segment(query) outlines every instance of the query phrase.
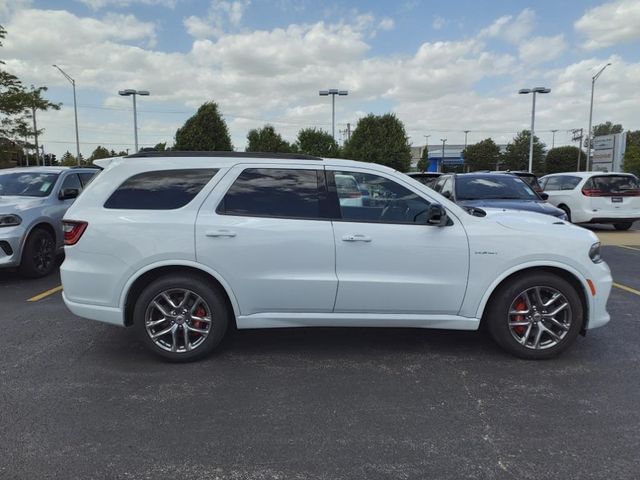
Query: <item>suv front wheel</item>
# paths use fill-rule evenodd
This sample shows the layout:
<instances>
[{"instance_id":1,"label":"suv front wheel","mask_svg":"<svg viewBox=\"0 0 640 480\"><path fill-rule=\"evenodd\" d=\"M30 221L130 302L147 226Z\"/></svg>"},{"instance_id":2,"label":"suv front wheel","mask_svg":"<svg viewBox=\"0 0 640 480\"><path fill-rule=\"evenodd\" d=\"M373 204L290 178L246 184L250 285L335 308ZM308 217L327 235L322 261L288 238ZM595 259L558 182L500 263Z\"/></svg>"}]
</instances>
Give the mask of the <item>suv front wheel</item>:
<instances>
[{"instance_id":1,"label":"suv front wheel","mask_svg":"<svg viewBox=\"0 0 640 480\"><path fill-rule=\"evenodd\" d=\"M540 272L529 274L524 274L503 285L492 298L485 318L490 333L496 342L507 351L518 357L528 359L545 359L554 357L570 346L575 340L583 325L583 306L575 287L564 279L551 273Z\"/></svg>"},{"instance_id":2,"label":"suv front wheel","mask_svg":"<svg viewBox=\"0 0 640 480\"><path fill-rule=\"evenodd\" d=\"M133 314L134 325L141 340L150 350L170 361L183 362L199 359L211 353L224 337L229 323L231 313L223 296L216 288L204 279L183 274L162 277L154 281L145 288L136 301Z\"/></svg>"}]
</instances>

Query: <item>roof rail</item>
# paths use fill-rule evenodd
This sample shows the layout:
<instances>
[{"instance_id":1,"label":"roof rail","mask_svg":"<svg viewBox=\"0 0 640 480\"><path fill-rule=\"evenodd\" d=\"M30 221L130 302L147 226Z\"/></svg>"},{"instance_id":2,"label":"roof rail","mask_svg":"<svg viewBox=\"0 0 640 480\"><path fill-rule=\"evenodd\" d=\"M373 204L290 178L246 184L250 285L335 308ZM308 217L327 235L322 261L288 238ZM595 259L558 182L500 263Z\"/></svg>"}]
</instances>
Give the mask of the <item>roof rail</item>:
<instances>
[{"instance_id":1,"label":"roof rail","mask_svg":"<svg viewBox=\"0 0 640 480\"><path fill-rule=\"evenodd\" d=\"M320 161L324 160L320 157L305 154L287 153L242 152L216 151L141 151L139 152L125 156L124 158L142 158L165 157L221 157L244 158L271 158L281 160L309 160Z\"/></svg>"}]
</instances>

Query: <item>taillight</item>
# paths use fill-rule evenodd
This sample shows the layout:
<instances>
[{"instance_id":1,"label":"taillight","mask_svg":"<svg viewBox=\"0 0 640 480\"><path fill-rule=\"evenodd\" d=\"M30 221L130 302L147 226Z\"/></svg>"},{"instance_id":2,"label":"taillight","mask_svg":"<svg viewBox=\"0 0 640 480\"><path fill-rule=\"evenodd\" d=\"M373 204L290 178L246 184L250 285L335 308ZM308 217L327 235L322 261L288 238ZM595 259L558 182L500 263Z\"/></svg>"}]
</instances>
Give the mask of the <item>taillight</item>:
<instances>
[{"instance_id":1,"label":"taillight","mask_svg":"<svg viewBox=\"0 0 640 480\"><path fill-rule=\"evenodd\" d=\"M602 196L606 193L598 189L589 189L583 188L582 190L582 194L586 196L594 197L597 196Z\"/></svg>"},{"instance_id":2,"label":"taillight","mask_svg":"<svg viewBox=\"0 0 640 480\"><path fill-rule=\"evenodd\" d=\"M80 221L64 220L63 222L64 244L67 246L75 245L79 240L88 226L88 223L84 221Z\"/></svg>"}]
</instances>

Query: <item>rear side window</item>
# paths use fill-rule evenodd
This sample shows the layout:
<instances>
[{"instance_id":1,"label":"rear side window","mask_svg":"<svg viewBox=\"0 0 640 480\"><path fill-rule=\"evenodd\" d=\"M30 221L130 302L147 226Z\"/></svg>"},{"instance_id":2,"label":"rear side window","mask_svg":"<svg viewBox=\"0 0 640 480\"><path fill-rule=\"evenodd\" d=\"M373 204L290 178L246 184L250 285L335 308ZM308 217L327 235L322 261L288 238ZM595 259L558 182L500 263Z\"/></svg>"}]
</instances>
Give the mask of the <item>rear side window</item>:
<instances>
[{"instance_id":1,"label":"rear side window","mask_svg":"<svg viewBox=\"0 0 640 480\"><path fill-rule=\"evenodd\" d=\"M321 217L318 172L314 170L276 169L246 169L239 176L227 192L217 209L218 214L249 216L309 219L316 219Z\"/></svg>"},{"instance_id":2,"label":"rear side window","mask_svg":"<svg viewBox=\"0 0 640 480\"><path fill-rule=\"evenodd\" d=\"M126 180L109 198L103 206L109 209L128 209L167 210L176 209L184 206L192 200L218 171L218 169L182 169L180 170L167 170L147 172L135 175Z\"/></svg>"},{"instance_id":3,"label":"rear side window","mask_svg":"<svg viewBox=\"0 0 640 480\"><path fill-rule=\"evenodd\" d=\"M82 182L84 188L85 187L86 188L91 181L92 181L95 176L97 172L91 172L89 173L80 173L78 174Z\"/></svg>"}]
</instances>

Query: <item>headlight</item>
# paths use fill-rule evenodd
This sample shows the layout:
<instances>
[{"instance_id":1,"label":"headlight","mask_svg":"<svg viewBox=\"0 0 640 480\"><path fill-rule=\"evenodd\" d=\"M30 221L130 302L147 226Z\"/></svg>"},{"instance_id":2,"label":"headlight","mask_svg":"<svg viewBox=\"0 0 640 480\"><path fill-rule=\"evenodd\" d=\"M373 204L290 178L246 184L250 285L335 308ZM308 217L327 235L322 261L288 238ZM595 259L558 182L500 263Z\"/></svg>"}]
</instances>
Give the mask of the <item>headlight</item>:
<instances>
[{"instance_id":1,"label":"headlight","mask_svg":"<svg viewBox=\"0 0 640 480\"><path fill-rule=\"evenodd\" d=\"M10 214L6 215L0 215L0 227L3 227L16 226L21 224L22 220L18 215Z\"/></svg>"},{"instance_id":2,"label":"headlight","mask_svg":"<svg viewBox=\"0 0 640 480\"><path fill-rule=\"evenodd\" d=\"M589 251L589 256L591 260L595 263L601 263L603 260L601 256L601 252L600 249L601 245L600 242L597 242L592 245Z\"/></svg>"}]
</instances>

